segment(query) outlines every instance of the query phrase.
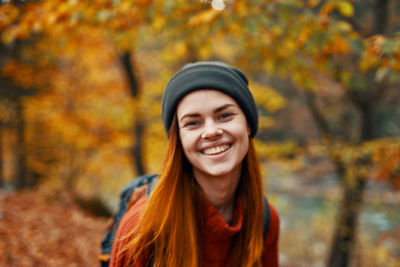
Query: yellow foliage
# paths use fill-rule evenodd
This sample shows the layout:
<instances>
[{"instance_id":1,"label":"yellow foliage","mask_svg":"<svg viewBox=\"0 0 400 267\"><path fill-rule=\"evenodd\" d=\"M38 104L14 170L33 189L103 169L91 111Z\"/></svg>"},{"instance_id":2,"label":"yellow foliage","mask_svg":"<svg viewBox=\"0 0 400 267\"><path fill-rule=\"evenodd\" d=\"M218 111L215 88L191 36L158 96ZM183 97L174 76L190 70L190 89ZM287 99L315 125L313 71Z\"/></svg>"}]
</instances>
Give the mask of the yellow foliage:
<instances>
[{"instance_id":1,"label":"yellow foliage","mask_svg":"<svg viewBox=\"0 0 400 267\"><path fill-rule=\"evenodd\" d=\"M283 30L282 27L278 26L279 25L274 25L273 27L272 25L271 32L274 37L279 37L283 34Z\"/></svg>"},{"instance_id":2,"label":"yellow foliage","mask_svg":"<svg viewBox=\"0 0 400 267\"><path fill-rule=\"evenodd\" d=\"M296 69L292 71L292 79L295 84L301 88L303 88L309 90L313 90L315 87L313 77L309 70L302 69L298 70Z\"/></svg>"},{"instance_id":3,"label":"yellow foliage","mask_svg":"<svg viewBox=\"0 0 400 267\"><path fill-rule=\"evenodd\" d=\"M330 15L322 14L321 14L318 21L318 29L323 31L326 30L329 24L329 23L331 20L329 16Z\"/></svg>"},{"instance_id":4,"label":"yellow foliage","mask_svg":"<svg viewBox=\"0 0 400 267\"><path fill-rule=\"evenodd\" d=\"M174 44L173 43L173 48L172 48L174 52L173 53L177 58L181 58L183 59L187 54L188 53L186 43L183 41L179 41Z\"/></svg>"},{"instance_id":5,"label":"yellow foliage","mask_svg":"<svg viewBox=\"0 0 400 267\"><path fill-rule=\"evenodd\" d=\"M212 53L212 51L211 46L207 44L208 45L205 45L201 46L198 52L199 57L202 59L209 58Z\"/></svg>"},{"instance_id":6,"label":"yellow foliage","mask_svg":"<svg viewBox=\"0 0 400 267\"><path fill-rule=\"evenodd\" d=\"M259 129L266 129L271 127L275 124L275 120L274 119L270 117L260 116L259 121Z\"/></svg>"},{"instance_id":7,"label":"yellow foliage","mask_svg":"<svg viewBox=\"0 0 400 267\"><path fill-rule=\"evenodd\" d=\"M396 267L400 265L400 260L392 250L398 247L397 238L398 234L398 230L394 229L393 231L388 231L382 234L380 238L373 238L368 235L360 235L356 247L356 254L362 253L360 259L361 260L359 264L362 266L369 267L381 266L390 267Z\"/></svg>"},{"instance_id":8,"label":"yellow foliage","mask_svg":"<svg viewBox=\"0 0 400 267\"><path fill-rule=\"evenodd\" d=\"M228 62L236 55L237 51L237 47L234 47L236 46L230 44L229 42L222 38L216 38L218 39L214 39L214 41L212 45L212 48L215 54L219 59L220 57L222 61L226 61Z\"/></svg>"},{"instance_id":9,"label":"yellow foliage","mask_svg":"<svg viewBox=\"0 0 400 267\"><path fill-rule=\"evenodd\" d=\"M18 8L10 4L0 5L0 30L2 30L6 27L12 23L16 20L20 13Z\"/></svg>"},{"instance_id":10,"label":"yellow foliage","mask_svg":"<svg viewBox=\"0 0 400 267\"><path fill-rule=\"evenodd\" d=\"M383 53L382 48L382 47L386 40L386 37L382 35L378 34L376 35L375 35L366 39L367 49L371 50L368 52L372 54L380 55Z\"/></svg>"},{"instance_id":11,"label":"yellow foliage","mask_svg":"<svg viewBox=\"0 0 400 267\"><path fill-rule=\"evenodd\" d=\"M335 6L334 4L330 2L325 2L327 3L324 3L320 11L320 15L323 16L329 15L334 10Z\"/></svg>"},{"instance_id":12,"label":"yellow foliage","mask_svg":"<svg viewBox=\"0 0 400 267\"><path fill-rule=\"evenodd\" d=\"M342 16L347 17L352 17L354 14L354 8L352 4L349 1L345 0L341 0L339 1L329 1L323 4L323 5L320 11L320 16L324 17L325 16L329 16L336 8Z\"/></svg>"},{"instance_id":13,"label":"yellow foliage","mask_svg":"<svg viewBox=\"0 0 400 267\"><path fill-rule=\"evenodd\" d=\"M145 147L143 155L147 164L148 169L153 173L160 173L165 155L165 151L167 143L167 140L163 125L160 120L147 126L146 132Z\"/></svg>"},{"instance_id":14,"label":"yellow foliage","mask_svg":"<svg viewBox=\"0 0 400 267\"><path fill-rule=\"evenodd\" d=\"M307 3L307 4L310 8L314 8L315 7L322 1L320 0L309 0Z\"/></svg>"},{"instance_id":15,"label":"yellow foliage","mask_svg":"<svg viewBox=\"0 0 400 267\"><path fill-rule=\"evenodd\" d=\"M276 159L286 157L290 157L298 153L299 152L299 148L296 142L292 141L282 142L283 143L277 142L263 142L260 140L256 139L254 140L256 151L260 158L265 159Z\"/></svg>"},{"instance_id":16,"label":"yellow foliage","mask_svg":"<svg viewBox=\"0 0 400 267\"><path fill-rule=\"evenodd\" d=\"M354 28L353 27L350 23L343 21L339 21L335 24L337 25L336 27L342 32L352 32L350 31Z\"/></svg>"},{"instance_id":17,"label":"yellow foliage","mask_svg":"<svg viewBox=\"0 0 400 267\"><path fill-rule=\"evenodd\" d=\"M265 60L263 64L263 68L264 67L267 73L275 73L276 69L275 61L273 59L269 58L265 59Z\"/></svg>"},{"instance_id":18,"label":"yellow foliage","mask_svg":"<svg viewBox=\"0 0 400 267\"><path fill-rule=\"evenodd\" d=\"M352 17L354 14L354 8L352 4L350 2L346 1L341 1L337 2L337 7L341 15L343 15L345 17Z\"/></svg>"},{"instance_id":19,"label":"yellow foliage","mask_svg":"<svg viewBox=\"0 0 400 267\"><path fill-rule=\"evenodd\" d=\"M366 72L371 69L378 66L380 61L380 57L378 55L370 54L364 54L360 60L359 67L361 71L365 73Z\"/></svg>"},{"instance_id":20,"label":"yellow foliage","mask_svg":"<svg viewBox=\"0 0 400 267\"><path fill-rule=\"evenodd\" d=\"M389 181L396 189L400 189L400 173L397 168L400 168L400 138L389 138L387 139L383 139L370 142L366 144L366 149L371 155L372 161L374 165L374 170L372 175L374 179L383 180L390 178Z\"/></svg>"},{"instance_id":21,"label":"yellow foliage","mask_svg":"<svg viewBox=\"0 0 400 267\"><path fill-rule=\"evenodd\" d=\"M167 22L166 18L162 16L156 16L153 20L152 25L156 31L160 31L165 25Z\"/></svg>"},{"instance_id":22,"label":"yellow foliage","mask_svg":"<svg viewBox=\"0 0 400 267\"><path fill-rule=\"evenodd\" d=\"M153 1L151 0L135 0L133 4L135 5L133 6L139 6L137 7L142 8L147 7L151 5Z\"/></svg>"},{"instance_id":23,"label":"yellow foliage","mask_svg":"<svg viewBox=\"0 0 400 267\"><path fill-rule=\"evenodd\" d=\"M385 139L379 139L361 144L362 145L353 145L342 142L336 141L333 146L331 152L336 159L337 160L345 164L346 168L346 176L350 185L357 177L372 178L378 180L386 180L395 189L400 189L400 174L398 171L400 159L400 138L387 138Z\"/></svg>"},{"instance_id":24,"label":"yellow foliage","mask_svg":"<svg viewBox=\"0 0 400 267\"><path fill-rule=\"evenodd\" d=\"M377 68L381 65L381 61L383 54L382 47L385 42L386 38L384 36L380 35L374 35L366 40L365 45L366 43L366 50L364 54L362 54L359 64L359 67L362 72L366 72L371 69Z\"/></svg>"},{"instance_id":25,"label":"yellow foliage","mask_svg":"<svg viewBox=\"0 0 400 267\"><path fill-rule=\"evenodd\" d=\"M247 7L244 1L233 1L233 11L236 13L242 13L247 11Z\"/></svg>"},{"instance_id":26,"label":"yellow foliage","mask_svg":"<svg viewBox=\"0 0 400 267\"><path fill-rule=\"evenodd\" d=\"M22 64L21 64L15 60L9 60L9 61L5 63L1 70L0 75L0 76L7 77L13 77L19 83L20 83L23 88L28 88L33 87L36 81L37 81L35 77L34 70L29 66Z\"/></svg>"},{"instance_id":27,"label":"yellow foliage","mask_svg":"<svg viewBox=\"0 0 400 267\"><path fill-rule=\"evenodd\" d=\"M393 63L391 65L392 70L395 71L400 72L400 60L398 60Z\"/></svg>"},{"instance_id":28,"label":"yellow foliage","mask_svg":"<svg viewBox=\"0 0 400 267\"><path fill-rule=\"evenodd\" d=\"M398 61L400 61L400 46L398 46L396 50L393 54L393 58L397 60Z\"/></svg>"},{"instance_id":29,"label":"yellow foliage","mask_svg":"<svg viewBox=\"0 0 400 267\"><path fill-rule=\"evenodd\" d=\"M306 150L308 155L311 157L325 157L327 154L327 147L324 145L320 143L312 141L309 141L306 146Z\"/></svg>"},{"instance_id":30,"label":"yellow foliage","mask_svg":"<svg viewBox=\"0 0 400 267\"><path fill-rule=\"evenodd\" d=\"M114 40L117 46L118 47L123 51L129 51L134 47L136 38L137 38L137 30L134 28L131 29L126 31L122 34L118 34L114 36Z\"/></svg>"},{"instance_id":31,"label":"yellow foliage","mask_svg":"<svg viewBox=\"0 0 400 267\"><path fill-rule=\"evenodd\" d=\"M306 28L302 29L296 42L297 46L300 47L304 45L308 40L312 33L310 29L309 28Z\"/></svg>"},{"instance_id":32,"label":"yellow foliage","mask_svg":"<svg viewBox=\"0 0 400 267\"><path fill-rule=\"evenodd\" d=\"M400 45L395 52L393 54L393 61L391 65L391 68L395 71L399 71L400 73Z\"/></svg>"},{"instance_id":33,"label":"yellow foliage","mask_svg":"<svg viewBox=\"0 0 400 267\"><path fill-rule=\"evenodd\" d=\"M285 98L281 95L275 90L267 86L262 85L257 83L250 83L250 87L253 94L253 96L257 104L262 106L271 112L275 112L285 107L286 103Z\"/></svg>"},{"instance_id":34,"label":"yellow foliage","mask_svg":"<svg viewBox=\"0 0 400 267\"><path fill-rule=\"evenodd\" d=\"M297 40L293 40L292 38L288 38L284 40L283 40L280 45L281 46L277 47L277 56L281 58L285 58L293 56L293 55L297 50L297 44L296 46Z\"/></svg>"},{"instance_id":35,"label":"yellow foliage","mask_svg":"<svg viewBox=\"0 0 400 267\"><path fill-rule=\"evenodd\" d=\"M324 45L322 53L325 55L328 55L333 54L340 55L348 53L350 50L351 49L349 44L348 41L341 36L340 35L336 35L333 40L333 41L325 45Z\"/></svg>"},{"instance_id":36,"label":"yellow foliage","mask_svg":"<svg viewBox=\"0 0 400 267\"><path fill-rule=\"evenodd\" d=\"M193 16L189 19L188 24L190 26L198 26L202 24L207 24L209 23L217 17L219 13L221 12L211 8L197 14Z\"/></svg>"},{"instance_id":37,"label":"yellow foliage","mask_svg":"<svg viewBox=\"0 0 400 267\"><path fill-rule=\"evenodd\" d=\"M65 35L61 38L68 40L67 46L57 46L60 36L56 33L44 37L31 49L27 49L25 53L28 58L40 58L37 65L22 64L15 61L7 62L1 74L10 77L21 86L38 88L38 95L24 98L24 114L26 121L27 160L29 168L42 175L47 184L57 187L63 187L63 180L76 175L79 183L81 178L96 177L91 180L98 182L103 179L126 177L129 170L132 176L131 162L127 161L120 171L114 171L122 167L120 162L115 162L96 155L102 153L110 145L113 149L113 158L126 157L133 142L130 128L132 127L132 107L116 59L116 55L112 47L103 40L104 36L100 35L99 31L82 29L81 34L76 33L72 36ZM60 65L55 65L55 61L49 60L52 56L56 57ZM38 56L45 51L49 57ZM89 184L84 184L84 188L90 188ZM118 184L118 188L114 193L118 191L122 185Z\"/></svg>"}]
</instances>

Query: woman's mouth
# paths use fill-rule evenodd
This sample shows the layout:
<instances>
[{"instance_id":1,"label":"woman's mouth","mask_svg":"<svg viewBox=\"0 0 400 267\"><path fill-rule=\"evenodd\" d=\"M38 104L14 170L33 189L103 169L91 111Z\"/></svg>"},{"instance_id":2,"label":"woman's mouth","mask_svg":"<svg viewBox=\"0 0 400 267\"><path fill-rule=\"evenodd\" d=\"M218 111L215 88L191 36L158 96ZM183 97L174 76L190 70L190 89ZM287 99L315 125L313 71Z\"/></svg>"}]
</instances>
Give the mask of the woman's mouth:
<instances>
[{"instance_id":1,"label":"woman's mouth","mask_svg":"<svg viewBox=\"0 0 400 267\"><path fill-rule=\"evenodd\" d=\"M214 155L219 154L229 149L232 146L229 144L224 144L226 145L222 145L214 147L207 148L201 151L203 154L208 155Z\"/></svg>"}]
</instances>

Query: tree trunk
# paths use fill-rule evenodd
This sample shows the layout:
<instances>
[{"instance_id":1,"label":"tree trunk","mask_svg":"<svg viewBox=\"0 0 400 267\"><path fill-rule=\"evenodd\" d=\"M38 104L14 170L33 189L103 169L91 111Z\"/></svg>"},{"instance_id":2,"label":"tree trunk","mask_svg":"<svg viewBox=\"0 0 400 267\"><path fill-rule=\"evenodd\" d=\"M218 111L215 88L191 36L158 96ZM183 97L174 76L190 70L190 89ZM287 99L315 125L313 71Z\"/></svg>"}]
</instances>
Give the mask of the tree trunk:
<instances>
[{"instance_id":1,"label":"tree trunk","mask_svg":"<svg viewBox=\"0 0 400 267\"><path fill-rule=\"evenodd\" d=\"M374 7L375 9L375 15L374 22L375 20L373 32L375 34L385 34L386 26L387 28L388 14L388 0L376 0Z\"/></svg>"},{"instance_id":2,"label":"tree trunk","mask_svg":"<svg viewBox=\"0 0 400 267\"><path fill-rule=\"evenodd\" d=\"M27 172L26 167L26 157L25 140L24 136L25 132L25 122L23 114L23 108L20 97L17 101L16 116L16 131L17 139L15 152L16 154L16 188L21 189L27 186L27 181L26 176Z\"/></svg>"},{"instance_id":3,"label":"tree trunk","mask_svg":"<svg viewBox=\"0 0 400 267\"><path fill-rule=\"evenodd\" d=\"M363 195L366 183L368 177L364 174L359 173L354 177L341 177L341 181L344 188L344 193L343 198L339 206L337 221L331 250L328 263L328 267L345 267L349 266L352 256L356 237L358 221L360 210L363 200ZM358 106L361 116L361 120L360 143L370 140L374 137L374 132L375 106L372 99L364 96L364 102L358 103L357 108ZM370 164L369 159L363 157L356 160L355 166L348 166L345 168L357 168L357 170L364 168Z\"/></svg>"},{"instance_id":4,"label":"tree trunk","mask_svg":"<svg viewBox=\"0 0 400 267\"><path fill-rule=\"evenodd\" d=\"M65 171L65 184L64 189L65 187L66 191L72 193L74 196L75 192L76 176L77 175L75 175L73 163L74 157L75 156L71 149L69 150L68 157L67 168Z\"/></svg>"},{"instance_id":5,"label":"tree trunk","mask_svg":"<svg viewBox=\"0 0 400 267\"><path fill-rule=\"evenodd\" d=\"M354 246L360 208L363 201L363 194L367 178L359 174L352 183L342 177L342 182L345 186L343 199L339 207L339 211L336 223L336 229L334 235L332 247L329 258L328 267L347 267L350 262ZM378 104L379 98L372 97L367 92L374 92L373 88L365 88L368 89L363 93L356 93L358 96L350 98L360 112L361 116L360 143L373 139L374 135L375 108ZM388 18L388 0L375 0L374 11L374 23L373 34L385 34ZM362 167L369 164L369 159L360 159L356 167ZM377 86L378 92L384 89Z\"/></svg>"},{"instance_id":6,"label":"tree trunk","mask_svg":"<svg viewBox=\"0 0 400 267\"><path fill-rule=\"evenodd\" d=\"M21 0L11 0L10 2L14 5L19 6L23 5L24 3L25 2ZM29 1L24 1L26 2L27 2Z\"/></svg>"},{"instance_id":7,"label":"tree trunk","mask_svg":"<svg viewBox=\"0 0 400 267\"><path fill-rule=\"evenodd\" d=\"M82 165L84 161L88 156L87 152L82 152L74 149L70 147L65 147L65 150L69 151L68 152L68 158L66 159L64 173L63 172L64 184L64 189L72 195L76 197L78 188L77 189L77 184L79 177L82 177L82 172L83 170Z\"/></svg>"},{"instance_id":8,"label":"tree trunk","mask_svg":"<svg viewBox=\"0 0 400 267\"><path fill-rule=\"evenodd\" d=\"M346 166L346 164L332 154L330 156L335 165L337 174L340 179L343 190L343 198L339 205L332 246L328 260L327 267L345 267L349 266L352 255L355 242L359 215L363 199L363 195L367 178L365 174L359 173L352 177L347 177L349 168L355 168L359 169L369 165L369 160L364 158L360 158L355 161L355 166ZM361 116L360 139L360 143L374 138L374 123L375 105L374 101L379 101L369 96L367 92L353 94L350 98L360 112ZM307 106L322 136L328 137L328 146L332 146L333 136L333 131L329 125L324 115L316 104L314 95L310 92L305 94Z\"/></svg>"},{"instance_id":9,"label":"tree trunk","mask_svg":"<svg viewBox=\"0 0 400 267\"><path fill-rule=\"evenodd\" d=\"M344 189L344 196L339 206L338 216L336 222L336 226L334 234L333 243L330 253L328 265L330 267L345 267L349 266L355 242L356 232L358 223L358 219L362 202L366 181L365 177L360 177L355 177L354 185L349 185L352 183L347 183Z\"/></svg>"},{"instance_id":10,"label":"tree trunk","mask_svg":"<svg viewBox=\"0 0 400 267\"><path fill-rule=\"evenodd\" d=\"M135 112L135 123L133 132L135 143L132 148L131 151L134 163L137 171L137 175L142 175L146 172L142 155L143 153L143 141L144 137L145 123L140 116L140 110L136 109ZM120 59L124 68L131 94L132 97L136 99L140 98L140 85L135 71L134 66L131 61L131 52L124 52L120 57Z\"/></svg>"},{"instance_id":11,"label":"tree trunk","mask_svg":"<svg viewBox=\"0 0 400 267\"><path fill-rule=\"evenodd\" d=\"M136 121L134 132L135 138L137 138L135 144L132 148L132 153L135 163L135 165L137 169L137 173L138 175L142 175L146 173L143 162L142 151L143 149L142 142L144 135L145 125L143 121L143 120L137 118Z\"/></svg>"},{"instance_id":12,"label":"tree trunk","mask_svg":"<svg viewBox=\"0 0 400 267\"><path fill-rule=\"evenodd\" d=\"M0 188L2 188L4 184L4 180L3 173L4 175L3 168L3 140L2 136L3 132L3 125L0 121Z\"/></svg>"}]
</instances>

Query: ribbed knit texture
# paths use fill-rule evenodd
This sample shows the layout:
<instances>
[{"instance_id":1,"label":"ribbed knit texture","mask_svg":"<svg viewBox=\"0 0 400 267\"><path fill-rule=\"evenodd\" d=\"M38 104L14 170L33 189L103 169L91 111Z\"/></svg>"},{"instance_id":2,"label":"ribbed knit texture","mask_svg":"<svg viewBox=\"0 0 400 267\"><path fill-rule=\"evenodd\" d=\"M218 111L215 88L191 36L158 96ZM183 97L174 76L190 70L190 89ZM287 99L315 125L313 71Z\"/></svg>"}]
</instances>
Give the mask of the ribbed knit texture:
<instances>
[{"instance_id":1,"label":"ribbed knit texture","mask_svg":"<svg viewBox=\"0 0 400 267\"><path fill-rule=\"evenodd\" d=\"M175 114L178 103L187 94L194 91L204 89L212 89L220 91L230 96L236 101L243 111L245 115L251 131L251 138L256 135L258 127L258 115L257 108L251 93L248 87L248 80L244 73L240 70L227 64L220 62L211 62L205 61L203 62L191 63L186 65L172 77L168 83L163 96L162 103L162 118L165 130L167 133L172 123L173 117Z\"/></svg>"}]
</instances>

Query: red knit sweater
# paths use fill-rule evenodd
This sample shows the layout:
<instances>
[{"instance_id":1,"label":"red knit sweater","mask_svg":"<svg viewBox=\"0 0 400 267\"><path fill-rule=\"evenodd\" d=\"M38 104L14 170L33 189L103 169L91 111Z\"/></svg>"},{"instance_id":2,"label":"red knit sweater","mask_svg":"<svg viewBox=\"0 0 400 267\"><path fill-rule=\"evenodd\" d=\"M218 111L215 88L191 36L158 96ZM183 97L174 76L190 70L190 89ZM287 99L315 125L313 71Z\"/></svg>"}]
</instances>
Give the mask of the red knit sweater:
<instances>
[{"instance_id":1,"label":"red knit sweater","mask_svg":"<svg viewBox=\"0 0 400 267\"><path fill-rule=\"evenodd\" d=\"M205 230L203 237L202 266L207 267L213 267L226 266L227 258L229 254L230 244L234 235L241 230L243 219L243 215L241 205L236 205L234 219L232 226L228 225L215 208L207 202L207 206ZM118 252L130 241L126 239L120 239L129 233L137 221L140 214L146 202L146 195L142 195L135 203L124 216L117 231L112 250L110 266L115 267L126 266L124 255L118 255ZM270 209L271 219L269 228L264 241L264 247L262 257L263 267L278 267L278 250L279 228L279 217L277 212L271 204Z\"/></svg>"}]
</instances>

